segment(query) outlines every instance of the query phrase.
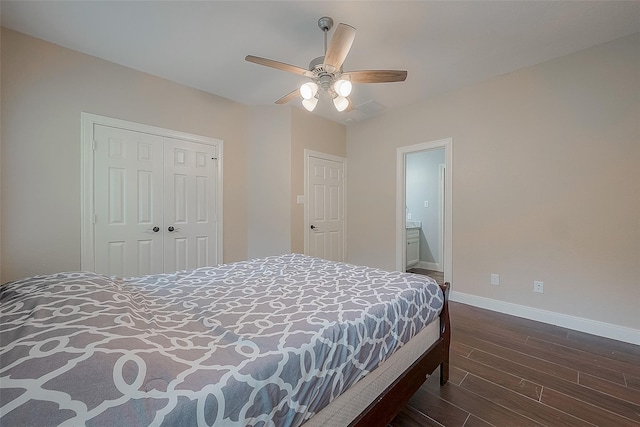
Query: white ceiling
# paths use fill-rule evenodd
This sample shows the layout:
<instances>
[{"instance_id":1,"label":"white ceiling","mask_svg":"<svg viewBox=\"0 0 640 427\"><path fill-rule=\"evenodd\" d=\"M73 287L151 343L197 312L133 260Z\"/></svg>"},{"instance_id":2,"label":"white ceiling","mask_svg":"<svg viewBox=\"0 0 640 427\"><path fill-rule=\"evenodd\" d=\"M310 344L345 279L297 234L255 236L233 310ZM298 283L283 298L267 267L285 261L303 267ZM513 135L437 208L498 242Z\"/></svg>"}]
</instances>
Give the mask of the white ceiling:
<instances>
[{"instance_id":1,"label":"white ceiling","mask_svg":"<svg viewBox=\"0 0 640 427\"><path fill-rule=\"evenodd\" d=\"M76 50L249 105L269 105L305 81L304 77L246 62L244 58L249 53L306 68L311 59L323 54L323 35L316 22L322 16L331 16L335 22L346 22L358 29L355 41L344 65L344 70L379 69L401 69L409 71L404 83L356 84L351 97L356 110L346 113L336 113L331 106L321 102L314 113L342 123L361 120L374 115L369 107L377 107L385 111L409 105L431 96L593 46L640 31L640 1L212 1L2 1L0 12L3 26Z\"/></svg>"}]
</instances>

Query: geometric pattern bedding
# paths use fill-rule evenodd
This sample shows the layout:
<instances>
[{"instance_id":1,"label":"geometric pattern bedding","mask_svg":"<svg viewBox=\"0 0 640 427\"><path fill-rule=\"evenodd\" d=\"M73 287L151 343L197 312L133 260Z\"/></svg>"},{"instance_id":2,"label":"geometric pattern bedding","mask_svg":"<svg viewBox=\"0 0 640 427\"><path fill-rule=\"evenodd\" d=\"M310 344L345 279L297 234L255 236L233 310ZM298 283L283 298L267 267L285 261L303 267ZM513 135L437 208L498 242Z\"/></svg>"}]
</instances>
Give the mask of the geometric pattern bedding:
<instances>
[{"instance_id":1,"label":"geometric pattern bedding","mask_svg":"<svg viewBox=\"0 0 640 427\"><path fill-rule=\"evenodd\" d=\"M294 254L290 254L174 273L122 279L85 272L63 273L26 279L1 286L0 375L0 425L127 426L199 425L242 426L298 426L328 404L331 400L376 367L439 315L443 302L442 292L433 280L423 276L350 265Z\"/></svg>"}]
</instances>

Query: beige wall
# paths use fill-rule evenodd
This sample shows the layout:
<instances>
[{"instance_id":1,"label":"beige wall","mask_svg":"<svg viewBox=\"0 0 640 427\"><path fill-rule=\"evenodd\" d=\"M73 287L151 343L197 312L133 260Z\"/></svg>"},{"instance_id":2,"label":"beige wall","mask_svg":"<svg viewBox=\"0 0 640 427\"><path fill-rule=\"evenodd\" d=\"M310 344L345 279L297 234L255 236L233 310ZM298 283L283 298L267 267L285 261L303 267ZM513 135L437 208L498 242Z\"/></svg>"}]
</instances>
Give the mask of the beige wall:
<instances>
[{"instance_id":1,"label":"beige wall","mask_svg":"<svg viewBox=\"0 0 640 427\"><path fill-rule=\"evenodd\" d=\"M395 160L397 147L453 137L453 289L459 292L640 330L640 34L635 35L486 81L383 117L350 126L347 132L349 168L348 207L348 261L391 269L395 268ZM533 280L544 280L544 294L532 293ZM500 274L500 287L489 286L490 273Z\"/></svg>"},{"instance_id":2,"label":"beige wall","mask_svg":"<svg viewBox=\"0 0 640 427\"><path fill-rule=\"evenodd\" d=\"M303 250L303 210L295 201L295 194L303 194L304 148L342 156L346 155L346 130L344 126L307 113L298 108L277 107L250 107L58 46L3 28L2 32L1 109L2 163L0 163L1 205L0 283L27 276L80 268L80 112L86 112L224 140L224 213L224 261L229 262L259 256Z\"/></svg>"},{"instance_id":3,"label":"beige wall","mask_svg":"<svg viewBox=\"0 0 640 427\"><path fill-rule=\"evenodd\" d=\"M249 134L248 140L249 202L248 226L249 239L248 256L252 258L292 252L304 253L304 204L297 204L297 195L304 195L304 150L307 149L333 155L346 157L346 130L345 126L309 113L293 106L250 107Z\"/></svg>"},{"instance_id":4,"label":"beige wall","mask_svg":"<svg viewBox=\"0 0 640 427\"><path fill-rule=\"evenodd\" d=\"M249 135L248 139L247 168L249 173L248 184L248 258L255 258L286 253L290 253L291 229L290 195L291 169L291 111L287 106L250 107L250 119L247 126Z\"/></svg>"},{"instance_id":5,"label":"beige wall","mask_svg":"<svg viewBox=\"0 0 640 427\"><path fill-rule=\"evenodd\" d=\"M247 255L247 141L247 106L67 49L2 28L2 104L1 108L2 136L2 204L2 251L1 278L2 282L30 275L80 269L80 113L87 112L224 140L224 261L244 260Z\"/></svg>"},{"instance_id":6,"label":"beige wall","mask_svg":"<svg viewBox=\"0 0 640 427\"><path fill-rule=\"evenodd\" d=\"M292 108L291 147L291 191L290 195L291 205L291 252L304 253L304 205L297 203L296 196L304 194L304 149L342 157L346 157L346 126L318 117L298 108Z\"/></svg>"}]
</instances>

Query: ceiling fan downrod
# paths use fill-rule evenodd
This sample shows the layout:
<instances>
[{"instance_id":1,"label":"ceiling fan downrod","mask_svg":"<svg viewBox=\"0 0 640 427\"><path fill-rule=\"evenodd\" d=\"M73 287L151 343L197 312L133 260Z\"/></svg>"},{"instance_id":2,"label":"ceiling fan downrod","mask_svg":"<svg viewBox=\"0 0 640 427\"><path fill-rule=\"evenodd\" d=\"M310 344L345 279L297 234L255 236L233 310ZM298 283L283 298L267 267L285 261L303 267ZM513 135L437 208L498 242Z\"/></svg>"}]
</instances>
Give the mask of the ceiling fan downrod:
<instances>
[{"instance_id":1,"label":"ceiling fan downrod","mask_svg":"<svg viewBox=\"0 0 640 427\"><path fill-rule=\"evenodd\" d=\"M333 26L333 18L329 17L324 16L326 17L321 17L318 21L318 25L321 30L323 31L324 35L324 53L326 56L327 46L327 37L328 31L330 31Z\"/></svg>"}]
</instances>

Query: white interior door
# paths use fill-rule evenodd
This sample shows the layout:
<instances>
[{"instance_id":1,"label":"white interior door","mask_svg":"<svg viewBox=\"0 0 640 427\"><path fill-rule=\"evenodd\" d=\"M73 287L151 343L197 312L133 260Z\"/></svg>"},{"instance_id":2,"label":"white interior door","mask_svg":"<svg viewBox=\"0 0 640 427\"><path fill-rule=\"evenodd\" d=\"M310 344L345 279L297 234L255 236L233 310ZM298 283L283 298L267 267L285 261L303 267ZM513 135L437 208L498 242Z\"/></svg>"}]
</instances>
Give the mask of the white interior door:
<instances>
[{"instance_id":1,"label":"white interior door","mask_svg":"<svg viewBox=\"0 0 640 427\"><path fill-rule=\"evenodd\" d=\"M307 186L306 197L307 225L306 253L312 256L335 261L345 261L345 221L344 198L345 181L344 170L344 159L336 158L327 158L334 156L310 155L307 158Z\"/></svg>"},{"instance_id":2,"label":"white interior door","mask_svg":"<svg viewBox=\"0 0 640 427\"><path fill-rule=\"evenodd\" d=\"M217 155L215 146L166 138L165 142L164 173L165 178L164 189L165 205L164 209L165 231L165 271L171 271L189 269L216 264L217 256L216 214L215 203L216 197Z\"/></svg>"},{"instance_id":3,"label":"white interior door","mask_svg":"<svg viewBox=\"0 0 640 427\"><path fill-rule=\"evenodd\" d=\"M159 273L163 271L163 234L161 230L163 223L163 139L158 136L111 127L96 125L94 129L95 173L95 213L94 217L95 259L95 272L120 276L129 276Z\"/></svg>"}]
</instances>

